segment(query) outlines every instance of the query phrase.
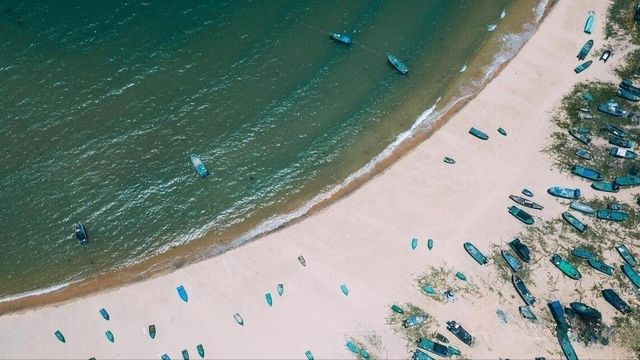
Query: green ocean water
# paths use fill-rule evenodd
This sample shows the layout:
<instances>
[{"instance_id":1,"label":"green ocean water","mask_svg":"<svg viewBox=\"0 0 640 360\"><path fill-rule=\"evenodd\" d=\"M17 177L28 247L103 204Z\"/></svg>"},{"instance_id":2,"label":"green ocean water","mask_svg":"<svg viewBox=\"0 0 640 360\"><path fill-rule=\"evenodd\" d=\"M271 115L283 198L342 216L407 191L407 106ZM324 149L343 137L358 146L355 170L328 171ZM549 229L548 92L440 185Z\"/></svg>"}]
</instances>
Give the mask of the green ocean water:
<instances>
[{"instance_id":1,"label":"green ocean water","mask_svg":"<svg viewBox=\"0 0 640 360\"><path fill-rule=\"evenodd\" d=\"M460 69L476 55L491 35L486 26L508 20L510 10L516 6L515 0L327 1L148 1L132 2L100 1L74 2L9 0L0 3L0 228L0 298L55 287L130 265L206 234L216 236L248 224L257 224L287 209L294 208L345 180L409 130L461 76ZM197 179L189 161L190 153L200 154L212 175L207 179ZM91 242L81 247L72 234L72 225L79 220L87 226ZM392 52L411 68L408 76L400 76L385 60ZM330 30L350 34L356 42L349 48L328 39ZM539 1L529 0L516 5L533 9Z\"/></svg>"}]
</instances>

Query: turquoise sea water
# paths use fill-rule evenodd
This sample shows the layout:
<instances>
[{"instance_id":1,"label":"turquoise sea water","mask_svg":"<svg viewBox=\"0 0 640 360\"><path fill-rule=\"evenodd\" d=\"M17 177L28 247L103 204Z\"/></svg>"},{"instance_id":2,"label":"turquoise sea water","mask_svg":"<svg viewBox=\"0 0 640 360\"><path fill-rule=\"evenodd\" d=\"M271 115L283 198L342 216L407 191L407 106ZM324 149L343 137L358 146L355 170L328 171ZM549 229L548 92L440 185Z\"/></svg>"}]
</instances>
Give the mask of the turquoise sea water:
<instances>
[{"instance_id":1,"label":"turquoise sea water","mask_svg":"<svg viewBox=\"0 0 640 360\"><path fill-rule=\"evenodd\" d=\"M515 0L470 1L466 0L371 1L220 1L74 2L9 0L0 3L0 246L0 297L67 283L126 266L207 234L215 236L294 208L348 177L405 132L461 76L459 70L474 57L492 34L485 29L491 24L500 24L500 14L515 7ZM188 158L190 153L200 154L212 175L206 180L196 178ZM91 243L81 247L72 235L72 224L80 220L88 227ZM400 76L386 61L386 54L393 53L410 66L410 76ZM328 31L348 32L357 44L347 47L329 40ZM526 5L530 10L538 1L527 0Z\"/></svg>"}]
</instances>

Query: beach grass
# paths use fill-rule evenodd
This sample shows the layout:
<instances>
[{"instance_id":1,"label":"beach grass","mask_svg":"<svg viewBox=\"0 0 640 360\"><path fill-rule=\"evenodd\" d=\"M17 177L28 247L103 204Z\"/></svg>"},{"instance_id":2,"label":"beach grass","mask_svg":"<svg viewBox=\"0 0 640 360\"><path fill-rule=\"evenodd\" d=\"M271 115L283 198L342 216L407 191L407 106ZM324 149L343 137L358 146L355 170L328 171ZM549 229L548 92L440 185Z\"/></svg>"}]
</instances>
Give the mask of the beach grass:
<instances>
[{"instance_id":1,"label":"beach grass","mask_svg":"<svg viewBox=\"0 0 640 360\"><path fill-rule=\"evenodd\" d=\"M608 9L607 18L605 29L605 36L608 38L620 38L618 37L630 38L630 41L635 44L640 45L640 31L634 21L635 6L637 2L629 0L612 0Z\"/></svg>"},{"instance_id":2,"label":"beach grass","mask_svg":"<svg viewBox=\"0 0 640 360\"><path fill-rule=\"evenodd\" d=\"M415 304L410 303L406 303L400 306L404 309L404 313L400 314L392 311L386 320L386 323L392 327L395 333L401 334L401 335L407 342L407 349L410 353L415 349L418 339L422 337L429 337L436 325L436 320L432 317L424 310ZM407 328L403 326L403 322L408 318L417 315L423 315L427 316L427 320L419 325Z\"/></svg>"}]
</instances>

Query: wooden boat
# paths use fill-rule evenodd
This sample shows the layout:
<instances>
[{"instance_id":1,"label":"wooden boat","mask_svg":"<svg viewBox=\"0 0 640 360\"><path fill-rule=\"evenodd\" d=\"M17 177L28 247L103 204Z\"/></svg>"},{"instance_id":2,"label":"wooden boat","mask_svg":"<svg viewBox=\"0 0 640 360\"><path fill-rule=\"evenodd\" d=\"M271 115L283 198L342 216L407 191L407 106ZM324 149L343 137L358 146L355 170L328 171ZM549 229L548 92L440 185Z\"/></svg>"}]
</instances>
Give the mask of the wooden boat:
<instances>
[{"instance_id":1,"label":"wooden boat","mask_svg":"<svg viewBox=\"0 0 640 360\"><path fill-rule=\"evenodd\" d=\"M474 127L471 127L469 131L470 134L482 140L488 140L489 138L489 136L485 133L479 130Z\"/></svg>"},{"instance_id":2,"label":"wooden boat","mask_svg":"<svg viewBox=\"0 0 640 360\"><path fill-rule=\"evenodd\" d=\"M615 145L619 147L631 149L635 147L636 143L633 141L628 140L620 138L620 137L613 136L609 138L609 143L613 145Z\"/></svg>"},{"instance_id":3,"label":"wooden boat","mask_svg":"<svg viewBox=\"0 0 640 360\"><path fill-rule=\"evenodd\" d=\"M531 225L534 224L534 220L532 216L523 210L515 206L512 206L508 208L508 212L521 221L527 225Z\"/></svg>"},{"instance_id":4,"label":"wooden boat","mask_svg":"<svg viewBox=\"0 0 640 360\"><path fill-rule=\"evenodd\" d=\"M551 262L557 267L566 275L571 278L575 280L580 280L582 276L576 267L558 254L554 254L551 258Z\"/></svg>"},{"instance_id":5,"label":"wooden boat","mask_svg":"<svg viewBox=\"0 0 640 360\"><path fill-rule=\"evenodd\" d=\"M395 67L397 71L404 75L408 74L409 70L408 66L406 65L396 57L393 55L388 55L388 59L389 63Z\"/></svg>"},{"instance_id":6,"label":"wooden boat","mask_svg":"<svg viewBox=\"0 0 640 360\"><path fill-rule=\"evenodd\" d=\"M357 354L359 351L358 347L353 342L349 340L345 345L350 351Z\"/></svg>"},{"instance_id":7,"label":"wooden boat","mask_svg":"<svg viewBox=\"0 0 640 360\"><path fill-rule=\"evenodd\" d=\"M277 284L277 292L279 296L283 296L284 290L284 285L280 283L281 284Z\"/></svg>"},{"instance_id":8,"label":"wooden boat","mask_svg":"<svg viewBox=\"0 0 640 360\"><path fill-rule=\"evenodd\" d=\"M583 133L579 132L577 128L572 128L568 130L569 134L579 141L586 145L587 144L589 144L591 140L591 136L587 133Z\"/></svg>"},{"instance_id":9,"label":"wooden boat","mask_svg":"<svg viewBox=\"0 0 640 360\"><path fill-rule=\"evenodd\" d=\"M631 312L631 307L612 289L605 289L601 291L605 300L616 309L623 314L627 314Z\"/></svg>"},{"instance_id":10,"label":"wooden boat","mask_svg":"<svg viewBox=\"0 0 640 360\"><path fill-rule=\"evenodd\" d=\"M599 61L604 61L602 62L606 63L610 57L612 53L611 50L607 49L602 54L599 59Z\"/></svg>"},{"instance_id":11,"label":"wooden boat","mask_svg":"<svg viewBox=\"0 0 640 360\"><path fill-rule=\"evenodd\" d=\"M391 310L399 314L403 314L404 312L404 310L399 306L394 304L394 305L391 306Z\"/></svg>"},{"instance_id":12,"label":"wooden boat","mask_svg":"<svg viewBox=\"0 0 640 360\"><path fill-rule=\"evenodd\" d=\"M600 321L602 318L602 314L596 309L585 304L581 302L573 302L569 304L571 308L578 314L584 318L595 321Z\"/></svg>"},{"instance_id":13,"label":"wooden boat","mask_svg":"<svg viewBox=\"0 0 640 360\"><path fill-rule=\"evenodd\" d=\"M504 136L507 136L507 132L501 127L500 127L497 129L498 133L499 133Z\"/></svg>"},{"instance_id":14,"label":"wooden boat","mask_svg":"<svg viewBox=\"0 0 640 360\"><path fill-rule=\"evenodd\" d=\"M622 272L626 275L636 288L640 288L640 276L629 264L625 263L621 266Z\"/></svg>"},{"instance_id":15,"label":"wooden boat","mask_svg":"<svg viewBox=\"0 0 640 360\"><path fill-rule=\"evenodd\" d=\"M625 221L629 219L629 213L622 211L615 211L603 209L601 209L596 211L596 217L599 219L613 221Z\"/></svg>"},{"instance_id":16,"label":"wooden boat","mask_svg":"<svg viewBox=\"0 0 640 360\"><path fill-rule=\"evenodd\" d=\"M532 321L536 321L538 319L537 318L529 306L525 305L523 306L519 306L519 311L520 313L523 317Z\"/></svg>"},{"instance_id":17,"label":"wooden boat","mask_svg":"<svg viewBox=\"0 0 640 360\"><path fill-rule=\"evenodd\" d=\"M82 223L77 223L74 225L74 229L75 235L78 241L81 245L87 244L89 240L88 235L86 229Z\"/></svg>"},{"instance_id":18,"label":"wooden boat","mask_svg":"<svg viewBox=\"0 0 640 360\"><path fill-rule=\"evenodd\" d=\"M425 338L419 338L417 345L419 348L430 352L443 357L450 357L449 351L447 346L441 344Z\"/></svg>"},{"instance_id":19,"label":"wooden boat","mask_svg":"<svg viewBox=\"0 0 640 360\"><path fill-rule=\"evenodd\" d=\"M188 350L184 349L181 352L183 360L189 360L189 355Z\"/></svg>"},{"instance_id":20,"label":"wooden boat","mask_svg":"<svg viewBox=\"0 0 640 360\"><path fill-rule=\"evenodd\" d=\"M509 198L518 204L519 204L526 207L537 210L542 210L543 208L542 206L530 200L514 195L510 195Z\"/></svg>"},{"instance_id":21,"label":"wooden boat","mask_svg":"<svg viewBox=\"0 0 640 360\"><path fill-rule=\"evenodd\" d=\"M577 199L580 197L581 193L579 189L573 189L569 188L559 187L555 186L557 187L550 187L547 191L549 194L558 197L569 199Z\"/></svg>"},{"instance_id":22,"label":"wooden boat","mask_svg":"<svg viewBox=\"0 0 640 360\"><path fill-rule=\"evenodd\" d=\"M206 178L209 174L209 173L206 167L202 161L200 157L194 154L190 154L190 159L194 168L198 174L201 178Z\"/></svg>"},{"instance_id":23,"label":"wooden boat","mask_svg":"<svg viewBox=\"0 0 640 360\"><path fill-rule=\"evenodd\" d=\"M617 95L629 101L635 102L640 101L640 95L637 94L626 89L618 89L617 91Z\"/></svg>"},{"instance_id":24,"label":"wooden boat","mask_svg":"<svg viewBox=\"0 0 640 360\"><path fill-rule=\"evenodd\" d=\"M619 190L619 185L614 182L595 182L591 184L591 187L596 190L606 192L617 193Z\"/></svg>"},{"instance_id":25,"label":"wooden boat","mask_svg":"<svg viewBox=\"0 0 640 360\"><path fill-rule=\"evenodd\" d=\"M588 151L588 150L580 148L582 149L578 149L575 153L575 155L583 159L588 160L592 160L593 158L592 154Z\"/></svg>"},{"instance_id":26,"label":"wooden boat","mask_svg":"<svg viewBox=\"0 0 640 360\"><path fill-rule=\"evenodd\" d=\"M351 45L352 43L352 39L349 35L331 32L329 35L331 39L340 43L347 45Z\"/></svg>"},{"instance_id":27,"label":"wooden boat","mask_svg":"<svg viewBox=\"0 0 640 360\"><path fill-rule=\"evenodd\" d=\"M527 305L532 305L534 304L536 300L519 276L513 273L512 278L512 282L516 290L521 297Z\"/></svg>"},{"instance_id":28,"label":"wooden boat","mask_svg":"<svg viewBox=\"0 0 640 360\"><path fill-rule=\"evenodd\" d=\"M201 358L205 358L205 352L204 348L202 344L198 344L196 348L198 353Z\"/></svg>"},{"instance_id":29,"label":"wooden boat","mask_svg":"<svg viewBox=\"0 0 640 360\"><path fill-rule=\"evenodd\" d=\"M608 125L605 125L604 130L605 130L616 136L621 137L623 138L628 136L629 132L615 125L610 124L606 124Z\"/></svg>"},{"instance_id":30,"label":"wooden boat","mask_svg":"<svg viewBox=\"0 0 640 360\"><path fill-rule=\"evenodd\" d=\"M594 42L593 40L588 40L583 46L577 55L577 58L580 60L584 60L587 56L593 46Z\"/></svg>"},{"instance_id":31,"label":"wooden boat","mask_svg":"<svg viewBox=\"0 0 640 360\"><path fill-rule=\"evenodd\" d=\"M413 360L434 360L434 358L430 356L426 353L420 350L421 349L416 349L413 354L412 357Z\"/></svg>"},{"instance_id":32,"label":"wooden boat","mask_svg":"<svg viewBox=\"0 0 640 360\"><path fill-rule=\"evenodd\" d=\"M580 247L576 247L570 252L573 256L587 260L592 259L596 259L596 257L593 253L586 249Z\"/></svg>"},{"instance_id":33,"label":"wooden boat","mask_svg":"<svg viewBox=\"0 0 640 360\"><path fill-rule=\"evenodd\" d=\"M509 241L509 246L511 247L521 260L527 263L529 262L531 258L530 255L530 251L528 247L518 238L513 239L510 243Z\"/></svg>"},{"instance_id":34,"label":"wooden boat","mask_svg":"<svg viewBox=\"0 0 640 360\"><path fill-rule=\"evenodd\" d=\"M433 239L428 239L427 244L428 251L429 250L433 250L432 249L434 245L434 243Z\"/></svg>"},{"instance_id":35,"label":"wooden boat","mask_svg":"<svg viewBox=\"0 0 640 360\"><path fill-rule=\"evenodd\" d=\"M113 333L109 330L108 329L105 333L106 338L112 343L114 343L115 340L114 337Z\"/></svg>"},{"instance_id":36,"label":"wooden boat","mask_svg":"<svg viewBox=\"0 0 640 360\"><path fill-rule=\"evenodd\" d=\"M533 197L534 196L533 192L532 192L526 188L521 191L522 194L529 197Z\"/></svg>"},{"instance_id":37,"label":"wooden boat","mask_svg":"<svg viewBox=\"0 0 640 360\"><path fill-rule=\"evenodd\" d=\"M563 212L562 217L565 221L566 221L581 233L587 230L587 225L583 223L579 220L572 214L568 212Z\"/></svg>"},{"instance_id":38,"label":"wooden boat","mask_svg":"<svg viewBox=\"0 0 640 360\"><path fill-rule=\"evenodd\" d=\"M475 342L475 338L466 330L459 324L455 321L446 321L447 329L457 337L461 341L469 346L473 346Z\"/></svg>"},{"instance_id":39,"label":"wooden boat","mask_svg":"<svg viewBox=\"0 0 640 360\"><path fill-rule=\"evenodd\" d=\"M567 359L568 360L578 360L577 355L570 341L567 330L566 328L556 328L556 334L561 347Z\"/></svg>"},{"instance_id":40,"label":"wooden boat","mask_svg":"<svg viewBox=\"0 0 640 360\"><path fill-rule=\"evenodd\" d=\"M634 85L632 81L628 79L623 79L619 85L619 88L625 89L634 93L640 94L640 87Z\"/></svg>"},{"instance_id":41,"label":"wooden boat","mask_svg":"<svg viewBox=\"0 0 640 360\"><path fill-rule=\"evenodd\" d=\"M440 333L436 333L435 337L436 339L437 340L445 344L449 344L450 342L448 338L444 335Z\"/></svg>"},{"instance_id":42,"label":"wooden boat","mask_svg":"<svg viewBox=\"0 0 640 360\"><path fill-rule=\"evenodd\" d=\"M307 359L308 360L315 360L313 353L309 350L308 349L305 353L305 355Z\"/></svg>"},{"instance_id":43,"label":"wooden boat","mask_svg":"<svg viewBox=\"0 0 640 360\"><path fill-rule=\"evenodd\" d=\"M507 250L503 250L502 249L501 254L503 258L508 265L514 272L518 272L522 269L522 265L520 261L520 260L513 255Z\"/></svg>"},{"instance_id":44,"label":"wooden boat","mask_svg":"<svg viewBox=\"0 0 640 360\"><path fill-rule=\"evenodd\" d=\"M488 263L487 259L474 245L469 242L465 242L463 246L464 248L471 257L481 265L484 265Z\"/></svg>"},{"instance_id":45,"label":"wooden boat","mask_svg":"<svg viewBox=\"0 0 640 360\"><path fill-rule=\"evenodd\" d=\"M243 326L244 325L244 321L240 314L239 313L235 313L233 316L234 319L239 325Z\"/></svg>"},{"instance_id":46,"label":"wooden boat","mask_svg":"<svg viewBox=\"0 0 640 360\"><path fill-rule=\"evenodd\" d=\"M557 300L553 301L552 301L547 304L550 311L554 320L555 320L558 326L562 328L567 328L568 326L565 316L564 308L561 303Z\"/></svg>"},{"instance_id":47,"label":"wooden boat","mask_svg":"<svg viewBox=\"0 0 640 360\"><path fill-rule=\"evenodd\" d=\"M624 204L620 203L612 202L607 204L607 209L609 210L620 211L625 209Z\"/></svg>"},{"instance_id":48,"label":"wooden boat","mask_svg":"<svg viewBox=\"0 0 640 360\"><path fill-rule=\"evenodd\" d=\"M598 110L602 112L615 117L619 117L627 114L627 111L620 107L618 103L613 100L609 100L608 102L599 104L598 106Z\"/></svg>"},{"instance_id":49,"label":"wooden boat","mask_svg":"<svg viewBox=\"0 0 640 360\"><path fill-rule=\"evenodd\" d=\"M266 293L265 295L265 299L268 305L271 306L272 306L273 302L273 299L271 293Z\"/></svg>"},{"instance_id":50,"label":"wooden boat","mask_svg":"<svg viewBox=\"0 0 640 360\"><path fill-rule=\"evenodd\" d=\"M613 267L601 261L594 259L590 259L586 262L593 268L607 275L612 276L613 274Z\"/></svg>"},{"instance_id":51,"label":"wooden boat","mask_svg":"<svg viewBox=\"0 0 640 360\"><path fill-rule=\"evenodd\" d=\"M417 248L418 244L418 240L417 238L413 238L411 241L411 246L412 250L415 250Z\"/></svg>"},{"instance_id":52,"label":"wooden boat","mask_svg":"<svg viewBox=\"0 0 640 360\"><path fill-rule=\"evenodd\" d=\"M161 360L171 360L169 356L167 356L169 355L165 353L165 355L164 353L161 357Z\"/></svg>"},{"instance_id":53,"label":"wooden boat","mask_svg":"<svg viewBox=\"0 0 640 360\"><path fill-rule=\"evenodd\" d=\"M576 74L580 73L587 69L593 62L594 61L590 60L583 63L575 68L574 71Z\"/></svg>"},{"instance_id":54,"label":"wooden boat","mask_svg":"<svg viewBox=\"0 0 640 360\"><path fill-rule=\"evenodd\" d=\"M425 315L413 315L403 321L403 327L408 328L414 327L423 323L427 320L427 316Z\"/></svg>"},{"instance_id":55,"label":"wooden boat","mask_svg":"<svg viewBox=\"0 0 640 360\"><path fill-rule=\"evenodd\" d=\"M448 346L449 352L452 356L460 356L462 354L460 350L456 347L451 345Z\"/></svg>"},{"instance_id":56,"label":"wooden boat","mask_svg":"<svg viewBox=\"0 0 640 360\"><path fill-rule=\"evenodd\" d=\"M110 320L110 318L109 313L105 310L107 309L101 308L99 311L100 315L106 320Z\"/></svg>"},{"instance_id":57,"label":"wooden boat","mask_svg":"<svg viewBox=\"0 0 640 360\"><path fill-rule=\"evenodd\" d=\"M66 340L64 336L60 330L56 330L54 334L59 341L63 343L66 343Z\"/></svg>"},{"instance_id":58,"label":"wooden boat","mask_svg":"<svg viewBox=\"0 0 640 360\"><path fill-rule=\"evenodd\" d=\"M148 329L148 333L151 339L155 339L156 333L156 329L155 325L149 325Z\"/></svg>"},{"instance_id":59,"label":"wooden boat","mask_svg":"<svg viewBox=\"0 0 640 360\"><path fill-rule=\"evenodd\" d=\"M303 267L306 267L306 262L305 258L301 255L299 257L298 255L298 260Z\"/></svg>"},{"instance_id":60,"label":"wooden boat","mask_svg":"<svg viewBox=\"0 0 640 360\"><path fill-rule=\"evenodd\" d=\"M445 157L444 160L445 163L450 164L455 164L456 162L453 158L447 157Z\"/></svg>"},{"instance_id":61,"label":"wooden boat","mask_svg":"<svg viewBox=\"0 0 640 360\"><path fill-rule=\"evenodd\" d=\"M456 272L455 277L462 281L467 281L467 277L461 272L457 271L459 272Z\"/></svg>"},{"instance_id":62,"label":"wooden boat","mask_svg":"<svg viewBox=\"0 0 640 360\"><path fill-rule=\"evenodd\" d=\"M578 176L585 178L592 181L601 181L604 179L603 175L599 172L593 169L589 168L579 165L574 165L571 169L571 173Z\"/></svg>"},{"instance_id":63,"label":"wooden boat","mask_svg":"<svg viewBox=\"0 0 640 360\"><path fill-rule=\"evenodd\" d=\"M634 186L639 186L640 184L640 176L626 175L622 176L618 176L614 181L617 185L621 186L625 186L629 187Z\"/></svg>"},{"instance_id":64,"label":"wooden boat","mask_svg":"<svg viewBox=\"0 0 640 360\"><path fill-rule=\"evenodd\" d=\"M570 202L570 209L572 209L580 212L590 216L595 215L595 210L591 207L583 203L575 201Z\"/></svg>"},{"instance_id":65,"label":"wooden boat","mask_svg":"<svg viewBox=\"0 0 640 360\"><path fill-rule=\"evenodd\" d=\"M636 266L636 261L633 255L628 248L624 244L620 244L615 247L617 251L625 261L627 263L631 266L634 267Z\"/></svg>"},{"instance_id":66,"label":"wooden boat","mask_svg":"<svg viewBox=\"0 0 640 360\"><path fill-rule=\"evenodd\" d=\"M346 296L350 295L349 294L349 290L347 286L345 285L347 284L341 284L340 287L341 292Z\"/></svg>"},{"instance_id":67,"label":"wooden boat","mask_svg":"<svg viewBox=\"0 0 640 360\"><path fill-rule=\"evenodd\" d=\"M595 12L593 11L589 11L587 19L585 23L584 30L585 33L590 34L592 33L594 27L595 19Z\"/></svg>"},{"instance_id":68,"label":"wooden boat","mask_svg":"<svg viewBox=\"0 0 640 360\"><path fill-rule=\"evenodd\" d=\"M188 295L183 285L181 285L176 288L176 289L180 298L185 302L188 302Z\"/></svg>"},{"instance_id":69,"label":"wooden boat","mask_svg":"<svg viewBox=\"0 0 640 360\"><path fill-rule=\"evenodd\" d=\"M637 153L629 149L616 147L611 147L609 151L609 154L615 157L632 160L637 158Z\"/></svg>"}]
</instances>

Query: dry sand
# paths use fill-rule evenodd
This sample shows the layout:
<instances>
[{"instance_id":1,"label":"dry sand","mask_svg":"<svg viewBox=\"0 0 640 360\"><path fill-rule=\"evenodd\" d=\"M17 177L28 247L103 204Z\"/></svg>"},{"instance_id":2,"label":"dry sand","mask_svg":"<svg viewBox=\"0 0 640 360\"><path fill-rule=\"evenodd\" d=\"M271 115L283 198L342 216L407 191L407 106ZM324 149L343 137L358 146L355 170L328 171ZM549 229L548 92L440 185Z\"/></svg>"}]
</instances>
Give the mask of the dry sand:
<instances>
[{"instance_id":1,"label":"dry sand","mask_svg":"<svg viewBox=\"0 0 640 360\"><path fill-rule=\"evenodd\" d=\"M542 218L558 218L563 206L545 192L550 185L577 186L590 193L586 183L553 170L549 157L542 153L553 125L550 121L554 108L576 82L586 79L611 79L616 56L607 64L597 62L581 75L574 74L577 51L588 38L595 38L597 50L602 43L604 15L609 2L598 0L560 1L541 25L540 29L496 79L431 137L361 188L308 218L227 253L150 280L65 303L0 317L0 358L159 358L164 352L176 360L185 347L196 358L195 346L202 342L209 358L303 358L306 350L311 350L316 358L354 358L344 346L347 337L362 340L373 337L382 343L376 351L372 345L368 348L382 358L409 358L407 342L386 323L391 303L413 303L425 309L436 321L435 328L453 338L444 328L444 321L455 319L478 338L473 349L453 340L467 358L532 358L536 356L560 357L560 348L548 324L533 324L520 317L517 309L522 303L511 285L496 277L493 265L481 267L466 254L461 244L470 240L487 253L491 244L506 244L525 226L507 213L508 196L528 187L536 194L534 200L546 206ZM414 280L430 266L443 266L466 273L470 281L480 287L481 296L461 294L455 303L436 302L421 294ZM545 290L544 274L537 274L533 291L539 298L534 311L547 316L546 301L561 298L565 303L575 300ZM585 348L575 344L579 357L611 358L629 355L617 346ZM597 11L596 31L591 37L581 32L588 9ZM490 141L481 141L466 134L472 125L490 134ZM610 320L613 313L601 297L593 304ZM183 283L189 294L189 303L181 302L174 288ZM145 329L153 322L159 331L155 341L149 338ZM58 343L53 334L57 328L64 332L67 344ZM102 307L109 309L111 321L104 321L97 312ZM263 296L267 292L274 294L274 307L268 307ZM495 314L500 308L510 316L506 325ZM115 344L108 343L104 334L108 328L115 334ZM240 327L231 316L239 311L246 323ZM412 237L420 238L419 248L413 252L409 246ZM433 238L436 246L430 253L426 248L426 238ZM457 165L443 164L443 156L455 157ZM284 283L284 297L276 295L277 283ZM343 282L351 288L347 297L338 288ZM500 126L506 129L508 137L499 136L495 130ZM560 276L557 281L571 287L573 281ZM302 253L308 264L303 268L296 259ZM560 273L550 264L546 269L556 277Z\"/></svg>"}]
</instances>

